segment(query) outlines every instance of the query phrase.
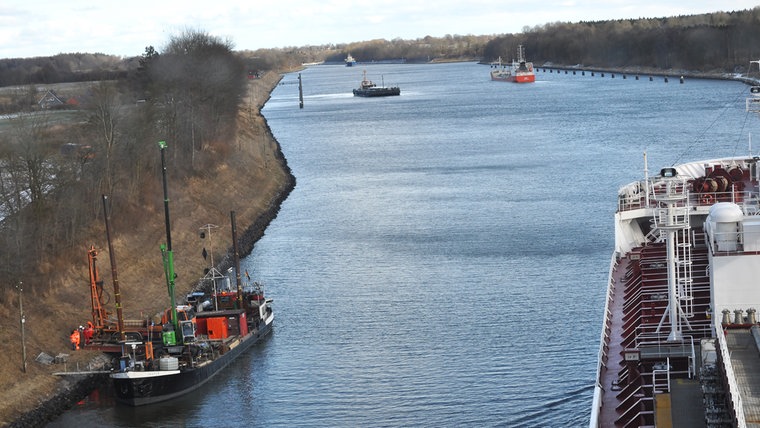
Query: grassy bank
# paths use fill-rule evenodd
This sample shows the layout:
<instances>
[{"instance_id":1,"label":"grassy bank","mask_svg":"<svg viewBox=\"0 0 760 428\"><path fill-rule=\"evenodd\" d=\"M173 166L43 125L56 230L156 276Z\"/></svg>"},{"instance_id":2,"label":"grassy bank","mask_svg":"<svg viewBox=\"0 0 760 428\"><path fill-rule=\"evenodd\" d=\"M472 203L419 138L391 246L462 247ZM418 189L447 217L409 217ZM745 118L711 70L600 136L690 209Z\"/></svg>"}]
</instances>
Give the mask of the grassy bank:
<instances>
[{"instance_id":1,"label":"grassy bank","mask_svg":"<svg viewBox=\"0 0 760 428\"><path fill-rule=\"evenodd\" d=\"M231 245L230 210L236 211L238 232L243 231L249 248L240 248L246 254L276 213L282 200L294 186L294 179L260 111L281 76L276 73L269 73L258 79L249 81L248 95L238 114L238 135L233 153L218 154L220 161L202 175L180 182L172 181L172 172L168 170L170 206L172 221L172 239L177 275L177 296L183 296L195 287L209 263L200 256L203 248L212 249L198 237L200 228L208 224L217 225L213 237L214 262L221 261ZM91 319L88 270L86 250L91 244L100 250L98 265L107 290L111 289L110 263L105 234L82 244L81 258L55 264L67 269L51 271L47 277L34 279L49 284L49 292L39 292L32 286L24 287L23 306L25 317L26 371L22 370L21 336L18 297L6 299L17 304L0 308L0 341L4 344L0 356L0 389L4 391L4 398L0 404L0 425L8 426L25 414L46 404L50 398L69 387L68 382L52 374L84 365L99 354L92 351L70 351L68 337L72 329ZM112 235L125 319L145 319L169 306L159 248L165 240L163 213L150 209L140 213L141 227L136 230L120 230L114 220ZM71 354L67 364L44 365L33 361L41 351L54 356L60 353ZM158 183L156 199L163 199ZM115 313L112 300L109 309Z\"/></svg>"}]
</instances>

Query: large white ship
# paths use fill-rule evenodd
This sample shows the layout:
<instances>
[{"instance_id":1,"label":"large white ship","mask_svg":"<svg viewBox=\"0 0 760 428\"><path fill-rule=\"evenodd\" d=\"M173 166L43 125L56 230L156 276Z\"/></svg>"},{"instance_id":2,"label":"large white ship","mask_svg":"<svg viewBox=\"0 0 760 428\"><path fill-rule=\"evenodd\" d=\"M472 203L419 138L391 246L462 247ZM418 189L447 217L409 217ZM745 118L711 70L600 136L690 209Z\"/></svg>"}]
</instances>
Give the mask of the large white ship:
<instances>
[{"instance_id":1,"label":"large white ship","mask_svg":"<svg viewBox=\"0 0 760 428\"><path fill-rule=\"evenodd\" d=\"M695 161L663 169L655 176L647 176L646 169L642 180L623 186L618 193L618 206L615 215L615 248L611 260L598 359L598 365L590 427L735 427L760 426L760 337L756 309L760 307L760 156L748 156ZM747 98L747 110L758 112L760 99Z\"/></svg>"}]
</instances>

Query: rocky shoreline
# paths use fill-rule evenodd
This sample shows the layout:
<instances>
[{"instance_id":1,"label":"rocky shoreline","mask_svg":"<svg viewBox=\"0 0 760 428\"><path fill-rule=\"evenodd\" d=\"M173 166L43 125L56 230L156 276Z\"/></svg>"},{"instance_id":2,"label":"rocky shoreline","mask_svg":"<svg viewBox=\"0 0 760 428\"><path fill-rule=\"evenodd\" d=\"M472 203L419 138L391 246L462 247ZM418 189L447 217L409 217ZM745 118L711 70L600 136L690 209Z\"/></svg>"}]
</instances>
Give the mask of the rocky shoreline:
<instances>
[{"instance_id":1,"label":"rocky shoreline","mask_svg":"<svg viewBox=\"0 0 760 428\"><path fill-rule=\"evenodd\" d=\"M51 396L39 402L36 408L24 414L7 427L12 428L42 427L70 408L94 390L102 386L109 380L108 375L97 371L92 374L72 374L64 376L60 383L58 390ZM102 353L91 362L90 367L97 367L100 371L109 369L111 365L110 358Z\"/></svg>"}]
</instances>

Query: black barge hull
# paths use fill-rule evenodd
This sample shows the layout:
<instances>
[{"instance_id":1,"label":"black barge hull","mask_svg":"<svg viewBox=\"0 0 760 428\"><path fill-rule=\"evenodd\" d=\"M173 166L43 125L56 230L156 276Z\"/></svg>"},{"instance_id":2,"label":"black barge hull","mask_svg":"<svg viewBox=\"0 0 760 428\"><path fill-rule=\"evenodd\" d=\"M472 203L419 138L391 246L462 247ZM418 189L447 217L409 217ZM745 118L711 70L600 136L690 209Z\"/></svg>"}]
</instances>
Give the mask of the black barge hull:
<instances>
[{"instance_id":1,"label":"black barge hull","mask_svg":"<svg viewBox=\"0 0 760 428\"><path fill-rule=\"evenodd\" d=\"M160 371L134 371L112 374L117 402L131 406L139 406L157 403L173 399L197 389L254 344L257 343L271 332L273 324L268 324L257 332L245 336L236 346L213 361L199 367Z\"/></svg>"},{"instance_id":2,"label":"black barge hull","mask_svg":"<svg viewBox=\"0 0 760 428\"><path fill-rule=\"evenodd\" d=\"M374 87L367 89L354 89L353 92L354 96L369 97L394 96L400 95L400 88L396 87L384 88L380 88Z\"/></svg>"}]
</instances>

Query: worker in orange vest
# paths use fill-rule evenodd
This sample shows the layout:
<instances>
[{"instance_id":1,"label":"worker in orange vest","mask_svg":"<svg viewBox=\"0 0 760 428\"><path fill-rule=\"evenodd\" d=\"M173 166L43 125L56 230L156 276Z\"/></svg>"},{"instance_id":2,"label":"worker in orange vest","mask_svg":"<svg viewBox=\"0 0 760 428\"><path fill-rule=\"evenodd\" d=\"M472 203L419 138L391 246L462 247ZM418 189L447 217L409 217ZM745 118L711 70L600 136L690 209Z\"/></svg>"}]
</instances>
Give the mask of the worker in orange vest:
<instances>
[{"instance_id":1,"label":"worker in orange vest","mask_svg":"<svg viewBox=\"0 0 760 428\"><path fill-rule=\"evenodd\" d=\"M82 334L84 337L84 345L89 345L91 341L92 337L94 333L94 327L92 323L93 322L88 321L86 326L82 332Z\"/></svg>"},{"instance_id":2,"label":"worker in orange vest","mask_svg":"<svg viewBox=\"0 0 760 428\"><path fill-rule=\"evenodd\" d=\"M70 336L70 341L72 345L72 349L75 350L79 350L80 348L80 333L78 329L75 329Z\"/></svg>"}]
</instances>

